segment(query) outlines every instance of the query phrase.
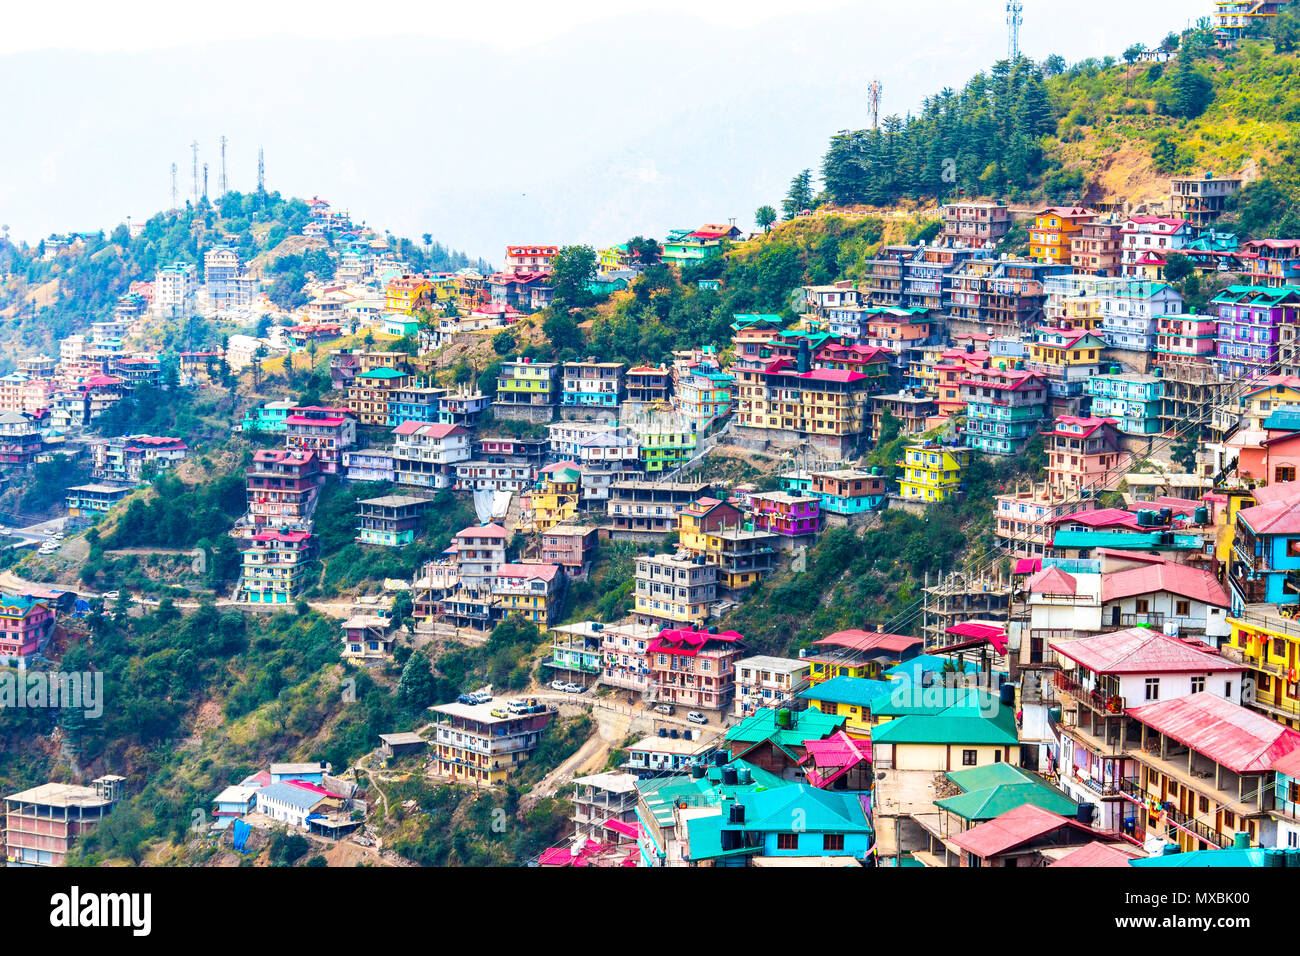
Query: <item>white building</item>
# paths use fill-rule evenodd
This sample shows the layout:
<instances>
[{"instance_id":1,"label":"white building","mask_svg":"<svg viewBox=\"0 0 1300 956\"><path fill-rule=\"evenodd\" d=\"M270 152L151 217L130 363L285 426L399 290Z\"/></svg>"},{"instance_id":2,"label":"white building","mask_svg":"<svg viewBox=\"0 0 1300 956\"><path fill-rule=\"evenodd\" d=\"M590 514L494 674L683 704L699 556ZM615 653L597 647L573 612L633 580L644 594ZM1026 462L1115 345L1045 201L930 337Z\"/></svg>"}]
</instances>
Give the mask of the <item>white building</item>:
<instances>
[{"instance_id":1,"label":"white building","mask_svg":"<svg viewBox=\"0 0 1300 956\"><path fill-rule=\"evenodd\" d=\"M758 709L772 706L775 701L791 697L808 675L811 665L809 661L771 656L754 656L737 661L735 665L735 690L734 713L736 717L743 718L751 715Z\"/></svg>"}]
</instances>

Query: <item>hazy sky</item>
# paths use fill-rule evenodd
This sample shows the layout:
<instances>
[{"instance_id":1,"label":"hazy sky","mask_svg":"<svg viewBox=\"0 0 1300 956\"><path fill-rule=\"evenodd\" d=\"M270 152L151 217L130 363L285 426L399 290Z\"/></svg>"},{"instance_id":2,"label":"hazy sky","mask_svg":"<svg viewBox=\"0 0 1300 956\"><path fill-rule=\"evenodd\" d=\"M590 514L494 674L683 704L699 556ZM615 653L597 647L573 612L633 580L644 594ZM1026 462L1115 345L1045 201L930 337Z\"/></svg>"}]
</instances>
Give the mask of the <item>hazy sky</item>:
<instances>
[{"instance_id":1,"label":"hazy sky","mask_svg":"<svg viewBox=\"0 0 1300 956\"><path fill-rule=\"evenodd\" d=\"M52 231L91 230L146 217L170 204L170 163L177 163L181 198L192 194L190 142L198 140L212 196L219 187L218 137L225 133L230 188L255 187L257 147L265 147L268 187L299 196L322 195L367 223L415 237L426 232L453 246L498 262L506 242L606 243L732 217L748 228L757 205L778 202L795 171L816 165L832 132L865 124L865 87L874 75L884 81L884 113L907 113L927 94L954 85L1006 54L1005 0L800 0L666 0L622 2L485 0L451 7L445 3L225 0L220 5L131 0L114 4L68 0L7 9L0 43L5 135L0 141L0 220L15 238L33 242ZM1209 0L1094 0L1085 7L1057 0L1026 0L1022 49L1036 59L1057 52L1070 61L1117 54L1134 41L1150 44L1213 8Z\"/></svg>"}]
</instances>

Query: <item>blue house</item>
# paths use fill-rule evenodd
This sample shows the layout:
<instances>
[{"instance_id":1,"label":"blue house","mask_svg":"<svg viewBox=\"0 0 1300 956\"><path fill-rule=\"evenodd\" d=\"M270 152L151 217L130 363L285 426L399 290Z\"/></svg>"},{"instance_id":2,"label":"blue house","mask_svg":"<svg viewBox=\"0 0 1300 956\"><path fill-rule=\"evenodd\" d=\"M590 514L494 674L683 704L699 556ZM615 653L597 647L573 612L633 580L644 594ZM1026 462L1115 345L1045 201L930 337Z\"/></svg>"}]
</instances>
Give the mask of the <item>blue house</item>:
<instances>
[{"instance_id":1,"label":"blue house","mask_svg":"<svg viewBox=\"0 0 1300 956\"><path fill-rule=\"evenodd\" d=\"M1294 498L1288 497L1244 509L1237 513L1236 529L1228 578L1230 587L1233 614L1240 614L1243 605L1265 602L1275 604L1295 604L1300 598L1295 589L1286 585L1300 569L1300 509L1296 508Z\"/></svg>"}]
</instances>

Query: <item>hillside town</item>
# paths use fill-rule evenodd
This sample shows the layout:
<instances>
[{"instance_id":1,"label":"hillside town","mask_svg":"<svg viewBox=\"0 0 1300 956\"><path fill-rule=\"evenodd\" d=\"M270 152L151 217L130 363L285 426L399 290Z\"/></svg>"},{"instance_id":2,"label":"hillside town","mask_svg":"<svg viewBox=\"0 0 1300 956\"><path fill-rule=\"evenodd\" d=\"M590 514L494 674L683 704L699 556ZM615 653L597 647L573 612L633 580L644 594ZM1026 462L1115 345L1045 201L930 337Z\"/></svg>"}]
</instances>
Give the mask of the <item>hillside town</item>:
<instances>
[{"instance_id":1,"label":"hillside town","mask_svg":"<svg viewBox=\"0 0 1300 956\"><path fill-rule=\"evenodd\" d=\"M800 283L783 311L730 312L725 335L624 362L591 332L620 303L654 299L660 275L698 295L726 292L730 265L801 229L848 228L862 213L822 203L749 231L714 209L656 239L583 246L554 235L505 246L499 268L421 269L388 234L315 196L287 247L314 255L298 299L286 308L267 262L192 211L201 255L164 263L118 296L111 314L59 339L55 352L21 349L0 381L0 466L5 490L26 488L40 475L75 475L41 510L7 505L0 607L0 666L20 678L94 660L113 628L175 612L165 629L208 612L274 628L275 614L327 621L340 683L403 694L437 674L437 698L364 740L365 755L338 767L307 746L233 762L183 835L210 858L237 861L293 833L334 864L404 862L390 816L425 811L400 788L410 782L563 804L563 833L511 862L532 867L1300 867L1300 239L1227 231L1223 222L1257 174L1244 166L1165 177L1162 199L1088 201L1075 189L1037 205L1002 196L960 196L914 211L912 236L882 238L853 273ZM848 607L846 628L759 638L747 626L757 602L807 584L827 541L847 540L850 561L903 520L929 528L952 553L916 580L891 577L889 613ZM0 848L9 867L61 867L144 784L117 759L7 792ZM192 486L216 474L237 506L218 549L124 537L171 482ZM230 575L203 598L80 573L101 556L232 563ZM144 405L208 401L232 411L221 432L111 433ZM1226 50L1282 4L1217 2L1213 29ZM541 643L496 669L453 673L437 654L495 653L523 629ZM76 233L47 237L33 258L68 263L105 237ZM353 581L331 576L341 541L358 556ZM895 555L862 560L873 575L912 561L899 542ZM578 346L561 348L555 318L572 318ZM159 348L160 337L188 324L201 337ZM949 543L944 514L979 532ZM406 579L387 571L419 553ZM292 699L271 721L292 726Z\"/></svg>"}]
</instances>

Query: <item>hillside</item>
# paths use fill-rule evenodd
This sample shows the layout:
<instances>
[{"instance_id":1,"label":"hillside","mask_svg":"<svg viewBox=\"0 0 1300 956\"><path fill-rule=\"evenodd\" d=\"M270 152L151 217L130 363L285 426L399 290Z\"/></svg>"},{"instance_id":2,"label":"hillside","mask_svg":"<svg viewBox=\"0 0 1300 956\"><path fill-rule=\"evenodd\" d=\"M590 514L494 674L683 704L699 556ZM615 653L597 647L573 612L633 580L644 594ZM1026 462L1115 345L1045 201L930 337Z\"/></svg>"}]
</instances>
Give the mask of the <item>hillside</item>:
<instances>
[{"instance_id":1,"label":"hillside","mask_svg":"<svg viewBox=\"0 0 1300 956\"><path fill-rule=\"evenodd\" d=\"M959 92L947 88L925 100L917 116L885 118L878 130L841 131L833 136L820 168L825 189L817 201L837 207L892 207L948 201L958 196L1000 197L1016 204L1077 201L1139 208L1165 199L1170 175L1241 174L1249 185L1225 221L1256 237L1276 236L1300 224L1287 215L1300 197L1293 159L1300 147L1300 106L1288 92L1300 67L1295 45L1287 38L1250 37L1232 52L1215 49L1212 31L1203 25L1166 38L1157 62L1143 61L1141 45L1127 50L1123 59L1088 60L1068 67L1062 59L1002 61L971 79Z\"/></svg>"}]
</instances>

